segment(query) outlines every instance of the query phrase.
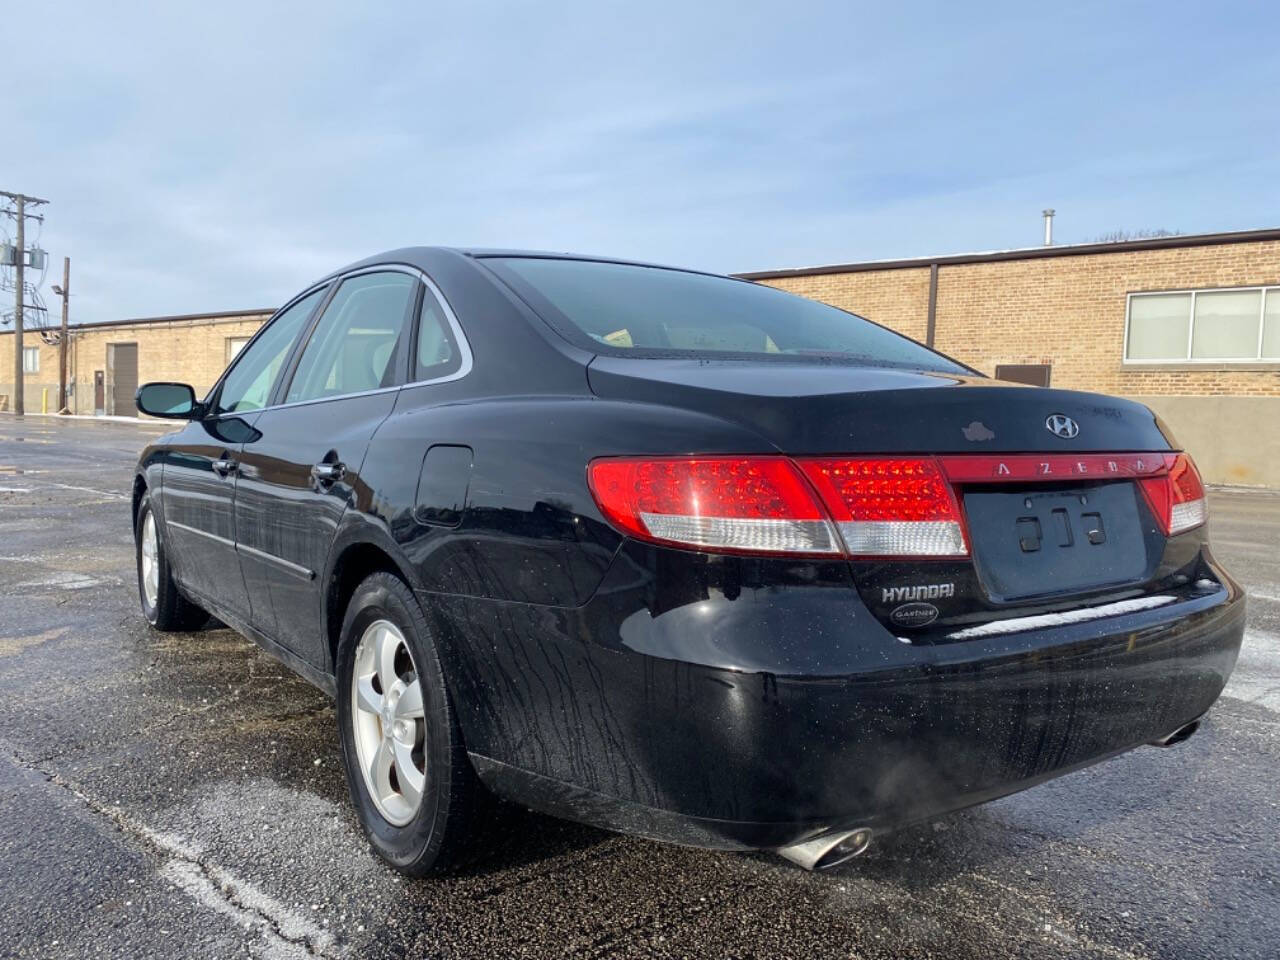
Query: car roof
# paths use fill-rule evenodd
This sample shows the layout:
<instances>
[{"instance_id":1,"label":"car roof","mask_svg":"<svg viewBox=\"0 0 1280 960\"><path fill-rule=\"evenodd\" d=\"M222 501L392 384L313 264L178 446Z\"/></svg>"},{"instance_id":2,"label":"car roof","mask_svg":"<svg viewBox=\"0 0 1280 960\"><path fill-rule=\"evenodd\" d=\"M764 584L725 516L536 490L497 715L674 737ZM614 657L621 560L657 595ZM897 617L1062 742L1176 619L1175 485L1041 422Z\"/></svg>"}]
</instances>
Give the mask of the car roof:
<instances>
[{"instance_id":1,"label":"car roof","mask_svg":"<svg viewBox=\"0 0 1280 960\"><path fill-rule=\"evenodd\" d=\"M432 245L407 247L386 251L360 260L334 271L325 279L354 269L386 263L408 263L427 270L430 261L442 255L452 255L475 259L496 258L501 257L576 260L621 264L701 274L729 279L738 279L709 271L613 256L584 254L572 252L508 248L452 247Z\"/></svg>"}]
</instances>

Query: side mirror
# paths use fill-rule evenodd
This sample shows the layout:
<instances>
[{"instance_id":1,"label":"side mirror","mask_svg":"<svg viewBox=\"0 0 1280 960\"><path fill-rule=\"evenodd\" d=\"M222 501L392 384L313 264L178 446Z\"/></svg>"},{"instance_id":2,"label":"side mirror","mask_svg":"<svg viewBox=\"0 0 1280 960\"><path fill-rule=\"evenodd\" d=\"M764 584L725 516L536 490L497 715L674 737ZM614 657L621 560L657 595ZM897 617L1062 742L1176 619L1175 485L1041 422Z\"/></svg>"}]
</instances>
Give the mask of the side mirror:
<instances>
[{"instance_id":1,"label":"side mirror","mask_svg":"<svg viewBox=\"0 0 1280 960\"><path fill-rule=\"evenodd\" d=\"M203 414L202 405L196 400L193 388L186 384L170 382L151 382L138 387L135 397L135 403L139 411L153 417L172 419L197 419Z\"/></svg>"}]
</instances>

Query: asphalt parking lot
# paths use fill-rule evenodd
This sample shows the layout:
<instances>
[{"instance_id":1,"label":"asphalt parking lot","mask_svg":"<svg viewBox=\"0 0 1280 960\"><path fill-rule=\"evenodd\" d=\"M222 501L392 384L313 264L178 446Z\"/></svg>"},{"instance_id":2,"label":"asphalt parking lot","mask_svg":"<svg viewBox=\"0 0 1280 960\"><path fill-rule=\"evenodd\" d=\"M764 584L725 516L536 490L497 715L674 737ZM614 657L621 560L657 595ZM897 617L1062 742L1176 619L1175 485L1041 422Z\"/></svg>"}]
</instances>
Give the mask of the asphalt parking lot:
<instances>
[{"instance_id":1,"label":"asphalt parking lot","mask_svg":"<svg viewBox=\"0 0 1280 960\"><path fill-rule=\"evenodd\" d=\"M1140 750L1004 800L881 839L863 857L832 873L811 876L772 856L713 853L663 846L510 810L496 823L494 847L463 877L411 882L382 866L364 846L342 780L332 701L237 635L224 629L169 636L150 631L137 609L128 495L136 453L159 426L0 415L0 957L566 957L1276 957L1280 942L1280 495L1215 491L1211 509L1214 548L1250 592L1249 630L1235 677L1200 732L1178 748Z\"/></svg>"}]
</instances>

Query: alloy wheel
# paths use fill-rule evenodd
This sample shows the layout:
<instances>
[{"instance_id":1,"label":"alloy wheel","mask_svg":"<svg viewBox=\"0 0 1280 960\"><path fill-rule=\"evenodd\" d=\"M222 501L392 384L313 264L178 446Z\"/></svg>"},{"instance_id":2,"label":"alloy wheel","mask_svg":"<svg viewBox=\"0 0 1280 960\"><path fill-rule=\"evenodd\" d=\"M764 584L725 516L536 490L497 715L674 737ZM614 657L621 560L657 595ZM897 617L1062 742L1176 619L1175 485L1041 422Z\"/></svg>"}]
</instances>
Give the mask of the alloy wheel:
<instances>
[{"instance_id":1,"label":"alloy wheel","mask_svg":"<svg viewBox=\"0 0 1280 960\"><path fill-rule=\"evenodd\" d=\"M365 629L356 648L351 695L353 733L358 761L370 794L380 814L392 825L403 826L411 821L418 810L425 784L425 719L419 674L403 633L389 620L379 619Z\"/></svg>"},{"instance_id":2,"label":"alloy wheel","mask_svg":"<svg viewBox=\"0 0 1280 960\"><path fill-rule=\"evenodd\" d=\"M148 511L144 519L141 537L141 575L143 591L148 607L155 609L158 596L159 576L158 535L153 513Z\"/></svg>"}]
</instances>

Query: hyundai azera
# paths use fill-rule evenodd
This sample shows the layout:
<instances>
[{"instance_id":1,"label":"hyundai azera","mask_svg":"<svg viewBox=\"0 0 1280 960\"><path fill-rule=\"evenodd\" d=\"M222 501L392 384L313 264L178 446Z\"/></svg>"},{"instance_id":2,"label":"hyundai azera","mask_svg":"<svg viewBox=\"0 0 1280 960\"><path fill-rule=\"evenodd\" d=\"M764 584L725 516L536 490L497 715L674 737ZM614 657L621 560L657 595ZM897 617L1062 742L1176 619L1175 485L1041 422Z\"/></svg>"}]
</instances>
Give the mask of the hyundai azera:
<instances>
[{"instance_id":1,"label":"hyundai azera","mask_svg":"<svg viewBox=\"0 0 1280 960\"><path fill-rule=\"evenodd\" d=\"M701 847L774 850L807 868L829 867L861 852L874 834L1014 792L1144 744L1170 744L1188 737L1224 687L1243 637L1244 597L1210 552L1205 491L1192 459L1144 405L1101 395L1001 383L854 314L743 280L624 261L541 253L412 248L369 258L309 286L268 320L202 400L186 384L148 383L136 395L142 412L184 422L141 454L132 499L141 608L157 630L188 630L215 616L336 697L342 755L356 812L376 852L409 874L447 869L465 857L491 798L645 837Z\"/></svg>"}]
</instances>

